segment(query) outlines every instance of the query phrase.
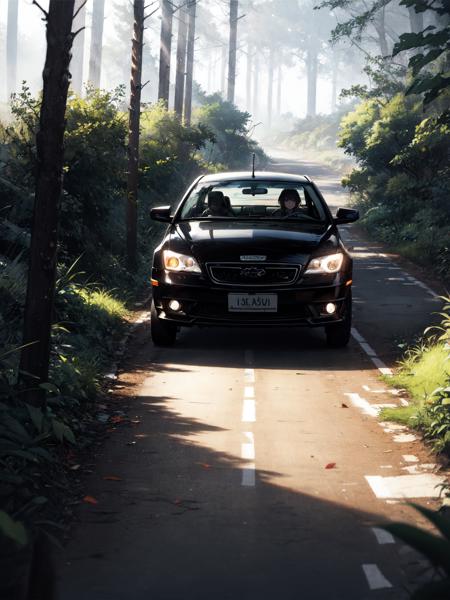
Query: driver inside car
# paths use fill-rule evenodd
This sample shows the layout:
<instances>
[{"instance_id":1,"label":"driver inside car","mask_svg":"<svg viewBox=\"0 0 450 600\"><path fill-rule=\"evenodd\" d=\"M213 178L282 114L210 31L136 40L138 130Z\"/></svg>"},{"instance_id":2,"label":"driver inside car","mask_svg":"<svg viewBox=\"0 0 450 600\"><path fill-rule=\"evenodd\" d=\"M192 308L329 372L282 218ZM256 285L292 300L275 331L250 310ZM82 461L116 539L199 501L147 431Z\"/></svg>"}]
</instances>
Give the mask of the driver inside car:
<instances>
[{"instance_id":1,"label":"driver inside car","mask_svg":"<svg viewBox=\"0 0 450 600\"><path fill-rule=\"evenodd\" d=\"M272 214L272 216L279 217L289 217L302 216L305 214L302 208L300 208L300 204L301 200L298 191L295 189L283 189L278 199L278 203L280 204L280 208L275 210Z\"/></svg>"},{"instance_id":2,"label":"driver inside car","mask_svg":"<svg viewBox=\"0 0 450 600\"><path fill-rule=\"evenodd\" d=\"M208 195L208 208L204 210L201 215L202 217L213 216L226 217L230 217L234 216L229 203L229 198L225 196L221 191L211 191Z\"/></svg>"}]
</instances>

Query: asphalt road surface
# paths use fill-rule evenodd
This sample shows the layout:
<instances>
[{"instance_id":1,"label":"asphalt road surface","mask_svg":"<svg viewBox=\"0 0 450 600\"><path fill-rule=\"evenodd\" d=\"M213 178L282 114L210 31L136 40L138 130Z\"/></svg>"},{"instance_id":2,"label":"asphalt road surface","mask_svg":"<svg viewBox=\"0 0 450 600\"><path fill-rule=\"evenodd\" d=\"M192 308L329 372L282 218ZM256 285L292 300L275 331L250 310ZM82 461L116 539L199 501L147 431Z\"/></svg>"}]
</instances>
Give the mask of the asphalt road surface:
<instances>
[{"instance_id":1,"label":"asphalt road surface","mask_svg":"<svg viewBox=\"0 0 450 600\"><path fill-rule=\"evenodd\" d=\"M429 324L431 313L442 306L435 293L372 243L362 240L348 226L342 229L348 246L353 247L355 312L353 338L345 350L328 349L323 331L302 329L258 330L183 330L174 349L154 349L147 333L129 361L129 372L119 376L118 387L135 385L129 414L136 424L116 430L96 458L94 471L86 483L86 492L96 498L97 504L84 503L79 513L80 521L61 559L59 590L61 600L323 600L407 599L408 589L427 575L426 565L414 552L378 527L385 521L399 519L423 525L421 518L404 503L406 498L437 507L437 488L444 476L422 445L409 431L381 422L377 417L381 405L400 405L407 402L401 391L389 390L380 375L389 375L398 351L397 343L409 338ZM276 170L309 174L317 183L331 206L346 205L346 196L339 188L337 175L324 166L297 162L278 153Z\"/></svg>"}]
</instances>

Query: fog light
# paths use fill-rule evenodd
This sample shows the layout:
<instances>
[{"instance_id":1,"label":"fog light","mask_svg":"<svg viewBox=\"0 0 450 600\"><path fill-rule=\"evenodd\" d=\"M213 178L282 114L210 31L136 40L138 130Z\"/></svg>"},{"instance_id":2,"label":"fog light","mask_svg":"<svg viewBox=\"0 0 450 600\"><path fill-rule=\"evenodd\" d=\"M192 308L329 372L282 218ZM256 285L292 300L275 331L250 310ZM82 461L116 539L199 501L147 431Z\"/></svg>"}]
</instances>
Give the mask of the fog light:
<instances>
[{"instance_id":1,"label":"fog light","mask_svg":"<svg viewBox=\"0 0 450 600\"><path fill-rule=\"evenodd\" d=\"M169 307L172 311L176 312L180 310L181 308L181 304L176 300L171 300L169 303Z\"/></svg>"},{"instance_id":2,"label":"fog light","mask_svg":"<svg viewBox=\"0 0 450 600\"><path fill-rule=\"evenodd\" d=\"M331 315L332 314L334 314L336 310L336 305L333 303L328 303L325 307L326 312Z\"/></svg>"}]
</instances>

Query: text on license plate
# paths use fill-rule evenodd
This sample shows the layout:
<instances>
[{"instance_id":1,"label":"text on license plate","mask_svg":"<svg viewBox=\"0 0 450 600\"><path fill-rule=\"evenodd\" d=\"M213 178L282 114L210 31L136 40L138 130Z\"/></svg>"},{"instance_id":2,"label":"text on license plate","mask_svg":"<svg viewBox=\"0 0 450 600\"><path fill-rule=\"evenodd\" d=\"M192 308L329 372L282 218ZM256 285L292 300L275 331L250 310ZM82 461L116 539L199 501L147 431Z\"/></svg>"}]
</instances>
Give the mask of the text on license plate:
<instances>
[{"instance_id":1,"label":"text on license plate","mask_svg":"<svg viewBox=\"0 0 450 600\"><path fill-rule=\"evenodd\" d=\"M277 294L246 294L228 293L228 308L229 312L277 312Z\"/></svg>"}]
</instances>

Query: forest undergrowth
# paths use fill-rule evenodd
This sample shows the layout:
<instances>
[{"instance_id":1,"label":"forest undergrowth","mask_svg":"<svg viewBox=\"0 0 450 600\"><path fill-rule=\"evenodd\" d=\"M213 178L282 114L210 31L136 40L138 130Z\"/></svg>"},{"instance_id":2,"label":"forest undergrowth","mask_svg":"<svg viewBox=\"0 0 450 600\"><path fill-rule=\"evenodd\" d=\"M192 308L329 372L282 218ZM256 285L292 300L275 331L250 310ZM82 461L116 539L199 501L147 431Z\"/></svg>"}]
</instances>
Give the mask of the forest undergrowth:
<instances>
[{"instance_id":1,"label":"forest undergrowth","mask_svg":"<svg viewBox=\"0 0 450 600\"><path fill-rule=\"evenodd\" d=\"M200 173L250 164L252 152L256 152L261 164L266 156L248 134L249 115L218 96L203 96L188 128L160 103L143 107L141 122L141 141L138 228L138 266L133 274L127 269L125 257L125 216L127 149L127 118L123 87L111 92L88 89L85 99L72 94L67 104L63 193L61 198L57 280L52 331L52 347L49 383L42 384L47 392L47 401L42 409L25 403L17 386L23 312L25 302L36 162L36 137L41 99L33 97L25 86L13 99L10 119L0 124L0 502L0 529L9 541L4 547L7 555L43 533L52 538L60 538L71 515L70 507L64 501L68 494L77 454L94 442L100 427L107 428L109 420L99 423L95 416L103 388L103 378L110 368L117 345L127 331L136 302L148 296L152 251L162 226L150 221L150 207L162 204L176 206L188 184Z\"/></svg>"}]
</instances>

